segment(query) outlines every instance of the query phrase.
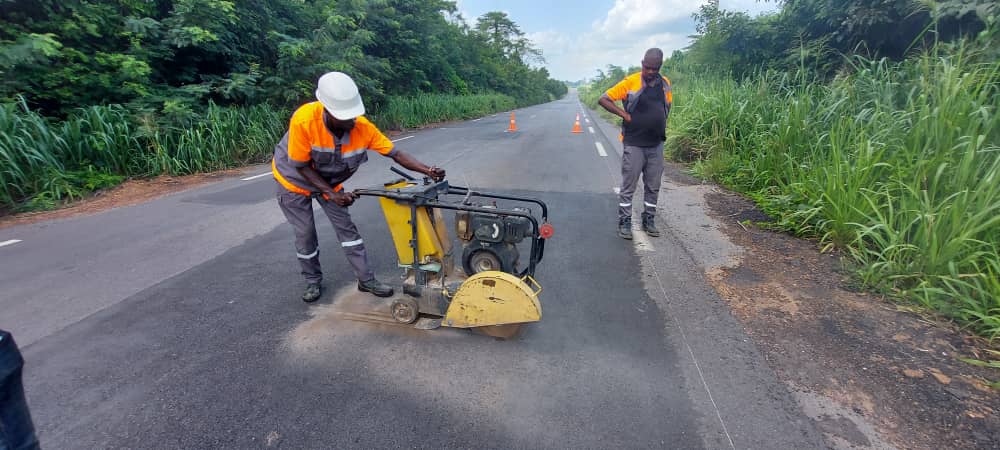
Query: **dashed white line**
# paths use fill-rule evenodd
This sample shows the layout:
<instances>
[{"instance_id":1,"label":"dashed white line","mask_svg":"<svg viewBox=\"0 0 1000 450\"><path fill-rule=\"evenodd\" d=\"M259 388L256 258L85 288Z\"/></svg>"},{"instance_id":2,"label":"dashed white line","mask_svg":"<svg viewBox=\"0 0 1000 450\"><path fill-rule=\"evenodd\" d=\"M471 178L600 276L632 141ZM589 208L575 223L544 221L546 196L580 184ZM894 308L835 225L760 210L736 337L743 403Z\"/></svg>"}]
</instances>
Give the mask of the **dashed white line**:
<instances>
[{"instance_id":1,"label":"dashed white line","mask_svg":"<svg viewBox=\"0 0 1000 450\"><path fill-rule=\"evenodd\" d=\"M616 194L620 194L620 188L618 187L613 187L613 192Z\"/></svg>"},{"instance_id":2,"label":"dashed white line","mask_svg":"<svg viewBox=\"0 0 1000 450\"><path fill-rule=\"evenodd\" d=\"M412 136L408 136L396 139L391 141L392 142L396 142L408 139L415 137L414 135L410 135Z\"/></svg>"},{"instance_id":3,"label":"dashed white line","mask_svg":"<svg viewBox=\"0 0 1000 450\"><path fill-rule=\"evenodd\" d=\"M593 127L588 127L589 132L592 134L596 133L595 132Z\"/></svg>"},{"instance_id":4,"label":"dashed white line","mask_svg":"<svg viewBox=\"0 0 1000 450\"><path fill-rule=\"evenodd\" d=\"M16 239L12 239L6 241L0 242L0 247L2 247L15 244L23 241Z\"/></svg>"},{"instance_id":5,"label":"dashed white line","mask_svg":"<svg viewBox=\"0 0 1000 450\"><path fill-rule=\"evenodd\" d=\"M597 148L598 154L602 157L606 157L608 156L603 146L600 142L595 142L595 144Z\"/></svg>"},{"instance_id":6,"label":"dashed white line","mask_svg":"<svg viewBox=\"0 0 1000 450\"><path fill-rule=\"evenodd\" d=\"M476 118L478 119L473 119L472 122L477 122L483 119L481 118Z\"/></svg>"},{"instance_id":7,"label":"dashed white line","mask_svg":"<svg viewBox=\"0 0 1000 450\"><path fill-rule=\"evenodd\" d=\"M241 177L241 181L248 181L267 176L272 174L273 173L269 171L269 172L264 173L248 177L242 178Z\"/></svg>"},{"instance_id":8,"label":"dashed white line","mask_svg":"<svg viewBox=\"0 0 1000 450\"><path fill-rule=\"evenodd\" d=\"M586 123L590 123L590 122L589 118L585 118Z\"/></svg>"}]
</instances>

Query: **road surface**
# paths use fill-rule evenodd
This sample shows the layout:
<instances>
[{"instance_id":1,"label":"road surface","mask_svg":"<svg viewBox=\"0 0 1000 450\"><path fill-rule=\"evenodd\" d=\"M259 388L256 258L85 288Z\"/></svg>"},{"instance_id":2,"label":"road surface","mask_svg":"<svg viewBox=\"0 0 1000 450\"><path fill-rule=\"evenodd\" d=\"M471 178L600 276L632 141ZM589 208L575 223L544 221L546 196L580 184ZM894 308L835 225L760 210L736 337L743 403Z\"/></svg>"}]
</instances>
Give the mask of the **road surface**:
<instances>
[{"instance_id":1,"label":"road surface","mask_svg":"<svg viewBox=\"0 0 1000 450\"><path fill-rule=\"evenodd\" d=\"M620 148L613 129L571 97L516 111L518 132L506 134L509 116L505 113L396 137L398 147L447 170L453 184L536 196L547 202L556 232L538 269L544 317L515 340L501 341L454 328L429 331L337 320L331 313L339 293L350 296L355 282L328 221L317 216L326 283L323 299L310 306L298 300L303 286L290 229L274 201L275 183L261 166L247 170L245 175L141 204L84 217L0 229L0 325L14 333L27 360L24 384L43 448L821 448L822 439L704 279L703 268L682 234L665 225L663 238L622 241L615 232ZM377 272L386 280L399 274L386 226L375 201L369 197L351 208ZM373 155L347 187L373 187L391 178L390 160ZM570 133L578 113L584 133ZM661 217L680 210L664 204Z\"/></svg>"}]
</instances>

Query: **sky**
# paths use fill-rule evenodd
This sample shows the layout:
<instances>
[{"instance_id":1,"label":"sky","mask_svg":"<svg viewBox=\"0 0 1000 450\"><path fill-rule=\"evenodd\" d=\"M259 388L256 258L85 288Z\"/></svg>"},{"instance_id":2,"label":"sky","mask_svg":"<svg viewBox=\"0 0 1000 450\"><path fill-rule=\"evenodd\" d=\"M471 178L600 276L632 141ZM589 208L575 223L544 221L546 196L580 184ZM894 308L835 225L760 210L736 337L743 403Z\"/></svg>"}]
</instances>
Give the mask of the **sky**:
<instances>
[{"instance_id":1,"label":"sky","mask_svg":"<svg viewBox=\"0 0 1000 450\"><path fill-rule=\"evenodd\" d=\"M612 64L624 67L638 66L647 47L660 47L668 57L674 50L685 48L690 42L688 36L694 33L694 20L691 16L705 0L456 0L458 11L472 24L476 18L489 11L503 11L512 19L543 54L546 67L554 79L576 81L595 76L598 70ZM748 0L720 0L720 6L726 10L747 12L752 15L777 10L777 3L770 1Z\"/></svg>"}]
</instances>

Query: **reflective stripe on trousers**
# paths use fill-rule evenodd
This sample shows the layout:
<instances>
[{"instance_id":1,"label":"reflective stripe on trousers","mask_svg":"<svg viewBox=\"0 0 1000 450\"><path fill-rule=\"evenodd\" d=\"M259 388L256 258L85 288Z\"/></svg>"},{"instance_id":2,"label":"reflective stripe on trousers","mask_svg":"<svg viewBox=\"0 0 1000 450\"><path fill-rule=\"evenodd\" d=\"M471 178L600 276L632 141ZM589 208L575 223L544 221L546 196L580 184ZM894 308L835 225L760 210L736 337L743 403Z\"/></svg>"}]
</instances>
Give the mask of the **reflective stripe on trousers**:
<instances>
[{"instance_id":1,"label":"reflective stripe on trousers","mask_svg":"<svg viewBox=\"0 0 1000 450\"><path fill-rule=\"evenodd\" d=\"M320 283L323 277L319 259L319 250L311 197L287 191L284 187L278 185L277 199L283 213L294 230L296 255L307 283ZM347 258L358 280L366 281L375 277L369 266L363 241L346 207L342 207L331 201L318 201L333 226Z\"/></svg>"},{"instance_id":2,"label":"reflective stripe on trousers","mask_svg":"<svg viewBox=\"0 0 1000 450\"><path fill-rule=\"evenodd\" d=\"M642 177L644 186L643 203L643 216L655 216L664 165L663 144L651 147L624 146L622 161L622 183L619 200L619 219L632 217L632 201L640 176Z\"/></svg>"}]
</instances>

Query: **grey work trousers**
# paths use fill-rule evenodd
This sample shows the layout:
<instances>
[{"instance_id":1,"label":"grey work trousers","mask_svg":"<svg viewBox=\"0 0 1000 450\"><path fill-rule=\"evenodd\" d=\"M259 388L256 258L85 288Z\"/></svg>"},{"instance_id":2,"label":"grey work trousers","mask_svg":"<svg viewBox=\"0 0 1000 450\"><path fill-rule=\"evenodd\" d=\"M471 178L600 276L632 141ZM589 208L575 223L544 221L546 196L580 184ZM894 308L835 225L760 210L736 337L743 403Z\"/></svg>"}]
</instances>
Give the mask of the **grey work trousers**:
<instances>
[{"instance_id":1,"label":"grey work trousers","mask_svg":"<svg viewBox=\"0 0 1000 450\"><path fill-rule=\"evenodd\" d=\"M319 258L319 250L311 197L291 192L279 185L277 197L280 208L294 230L296 253L307 283L320 283L323 279ZM320 205L332 224L343 249L359 281L366 281L375 277L369 266L365 246L356 226L352 221L347 207L342 207L331 201L318 200Z\"/></svg>"},{"instance_id":2,"label":"grey work trousers","mask_svg":"<svg viewBox=\"0 0 1000 450\"><path fill-rule=\"evenodd\" d=\"M632 218L632 203L638 180L642 176L644 187L643 202L644 200L643 217L653 217L656 212L658 198L664 166L663 144L650 147L640 147L625 145L623 150L622 167L622 185L620 189L619 210L619 220Z\"/></svg>"}]
</instances>

